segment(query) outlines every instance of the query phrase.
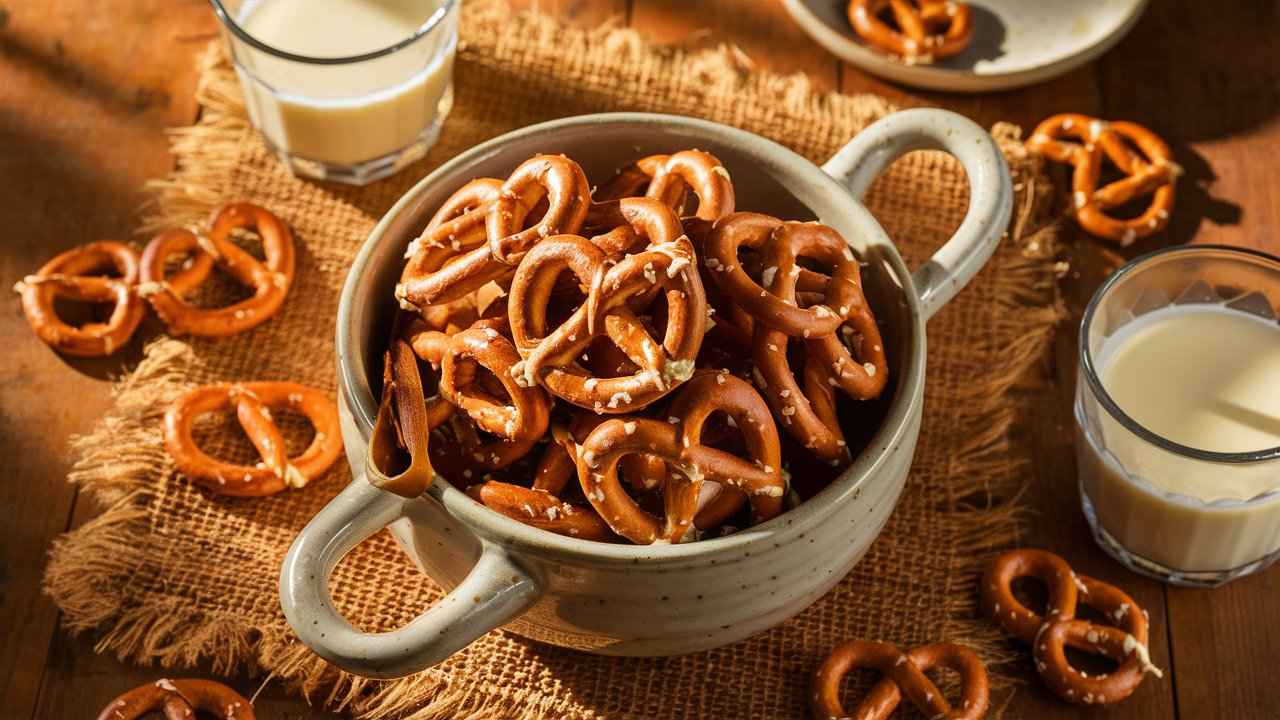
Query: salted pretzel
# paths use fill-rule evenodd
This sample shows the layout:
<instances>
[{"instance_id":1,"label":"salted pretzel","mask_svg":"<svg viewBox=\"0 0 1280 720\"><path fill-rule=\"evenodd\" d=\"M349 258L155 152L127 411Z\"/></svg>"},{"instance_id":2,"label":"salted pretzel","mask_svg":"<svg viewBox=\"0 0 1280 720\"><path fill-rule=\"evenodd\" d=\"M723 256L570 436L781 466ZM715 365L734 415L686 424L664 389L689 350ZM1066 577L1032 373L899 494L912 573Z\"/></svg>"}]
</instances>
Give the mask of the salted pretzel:
<instances>
[{"instance_id":1,"label":"salted pretzel","mask_svg":"<svg viewBox=\"0 0 1280 720\"><path fill-rule=\"evenodd\" d=\"M888 382L888 366L880 332L862 291L859 265L843 239L835 230L815 223L772 223L770 217L737 215L728 219L726 233L713 232L707 244L730 258L737 257L737 228L745 226L751 230L742 232L759 248L767 288L758 290L758 305L748 306L760 315L751 314L753 333L751 347L756 384L787 432L819 458L835 466L848 461L850 454L836 414L835 389L862 401L879 396ZM797 284L804 273L796 261L803 256L834 269L823 290L824 303L801 309L796 301ZM726 279L722 289L741 295L743 286L759 287L737 265L728 272L712 273ZM788 357L788 344L793 339L803 343L803 387L796 379ZM797 317L785 330L775 327L791 322L788 313ZM768 239L761 243L757 238L767 232ZM810 320L826 323L810 327ZM811 277L823 277L810 270Z\"/></svg>"},{"instance_id":2,"label":"salted pretzel","mask_svg":"<svg viewBox=\"0 0 1280 720\"><path fill-rule=\"evenodd\" d=\"M985 715L989 701L988 675L985 666L973 652L962 645L946 642L925 645L905 652L888 642L854 640L835 647L814 673L811 683L811 710L818 720L836 720L855 717L859 720L887 720L900 703L904 693L924 717L945 720L981 720ZM840 699L841 682L847 673L856 668L874 669L884 676L869 692L852 713L846 711ZM940 665L960 673L962 695L959 707L953 707L925 672Z\"/></svg>"},{"instance_id":3,"label":"salted pretzel","mask_svg":"<svg viewBox=\"0 0 1280 720\"><path fill-rule=\"evenodd\" d=\"M514 372L523 384L539 383L555 396L599 414L626 414L641 409L672 391L691 376L706 326L705 296L699 276L693 270L694 252L689 240L683 236L671 241L654 244L613 264L599 247L579 236L562 235L540 242L524 257L513 281L508 304L513 338L523 359ZM600 378L591 375L577 362L584 350L602 333L626 354L641 371L629 376ZM553 329L547 327L548 302L558 277L566 270L572 272L586 291L587 299L565 322ZM629 302L657 288L664 292L667 309L662 344L655 341Z\"/></svg>"},{"instance_id":4,"label":"salted pretzel","mask_svg":"<svg viewBox=\"0 0 1280 720\"><path fill-rule=\"evenodd\" d=\"M23 310L29 325L41 340L58 351L77 356L103 356L111 354L128 342L145 313L145 305L134 289L139 277L139 254L125 244L112 241L99 241L68 250L48 261L33 275L26 276L15 288L21 295ZM112 316L104 323L90 322L78 328L59 319L54 307L54 300L59 297L93 303L113 303ZM107 267L114 268L119 277L93 275Z\"/></svg>"},{"instance_id":5,"label":"salted pretzel","mask_svg":"<svg viewBox=\"0 0 1280 720\"><path fill-rule=\"evenodd\" d=\"M900 59L907 64L930 64L936 60L959 54L968 46L972 38L973 26L972 12L968 3L945 0L851 0L847 10L849 21L859 36L870 45ZM896 29L879 16L887 10L891 12Z\"/></svg>"},{"instance_id":6,"label":"salted pretzel","mask_svg":"<svg viewBox=\"0 0 1280 720\"><path fill-rule=\"evenodd\" d=\"M147 299L173 333L217 337L239 333L262 324L280 310L293 280L296 262L293 236L287 225L264 208L241 202L221 206L212 215L207 236L185 229L171 229L161 232L147 246L142 254L139 294ZM219 266L238 281L255 289L252 297L224 308L208 309L194 306L184 299L208 276L212 263ZM265 262L259 260L228 239L233 230L252 228L261 236ZM198 263L172 277L166 277L165 265L172 256L195 251Z\"/></svg>"},{"instance_id":7,"label":"salted pretzel","mask_svg":"<svg viewBox=\"0 0 1280 720\"><path fill-rule=\"evenodd\" d=\"M1147 128L1132 122L1110 122L1077 114L1059 114L1044 120L1027 141L1027 146L1054 161L1074 166L1072 204L1078 224L1089 233L1128 246L1138 239L1157 232L1166 226L1174 205L1176 181L1182 173L1182 168L1172 161L1172 154L1167 144ZM1106 212L1148 195L1152 196L1150 203L1141 215L1128 219L1113 217ZM1126 177L1099 187L1100 178L1106 159Z\"/></svg>"},{"instance_id":8,"label":"salted pretzel","mask_svg":"<svg viewBox=\"0 0 1280 720\"><path fill-rule=\"evenodd\" d=\"M565 502L545 490L530 488L498 481L488 481L467 487L468 495L490 508L522 523L558 534L586 540L607 541L615 539L615 535L594 509Z\"/></svg>"},{"instance_id":9,"label":"salted pretzel","mask_svg":"<svg viewBox=\"0 0 1280 720\"><path fill-rule=\"evenodd\" d=\"M668 411L674 422L641 418L614 418L599 425L579 447L577 460L579 480L586 497L613 531L638 544L683 542L694 535L692 524L705 499L702 492L705 482L745 492L756 524L780 514L786 489L781 472L781 453L776 429L764 402L748 383L726 373L699 373L685 384ZM663 491L665 513L661 521L641 509L622 487L618 471L621 459L639 453L663 459L671 473ZM708 417L719 410L733 418L745 438L747 459L701 444L703 426Z\"/></svg>"},{"instance_id":10,"label":"salted pretzel","mask_svg":"<svg viewBox=\"0 0 1280 720\"><path fill-rule=\"evenodd\" d=\"M277 493L289 487L300 488L323 474L341 456L343 447L336 405L321 391L292 382L245 382L202 386L190 391L175 401L166 412L164 424L165 446L180 472L218 494L237 496L264 496ZM200 415L235 407L237 419L262 458L262 462L255 466L234 464L215 459L200 449L192 436L192 426ZM306 416L315 428L315 434L309 446L295 459L287 455L284 439L271 417L271 408L296 411Z\"/></svg>"},{"instance_id":11,"label":"salted pretzel","mask_svg":"<svg viewBox=\"0 0 1280 720\"><path fill-rule=\"evenodd\" d=\"M453 335L442 362L439 389L440 396L469 415L479 428L516 444L534 443L547 432L550 413L550 400L541 388L518 384L510 371L520 360L519 354L509 339L498 330L494 321L481 321L467 330ZM508 398L503 398L481 386L477 379L480 368L487 370L501 385L501 389Z\"/></svg>"},{"instance_id":12,"label":"salted pretzel","mask_svg":"<svg viewBox=\"0 0 1280 720\"><path fill-rule=\"evenodd\" d=\"M521 164L495 193L490 183L475 186L475 181L460 190L466 197L448 202L435 216L442 221L430 227L411 250L412 256L394 293L403 308L411 310L455 300L491 282L508 277L525 253L543 238L564 233L577 233L582 228L590 203L590 189L580 165L563 156L538 155ZM548 208L536 223L525 227L533 209L545 198ZM484 235L476 231L475 220L483 211ZM442 237L449 237L448 245L441 245Z\"/></svg>"},{"instance_id":13,"label":"salted pretzel","mask_svg":"<svg viewBox=\"0 0 1280 720\"><path fill-rule=\"evenodd\" d=\"M225 720L254 720L255 716L250 701L228 686L208 680L190 679L162 679L155 682L140 686L121 695L108 704L97 716L97 720L137 720L154 711L163 711L166 720L194 720L197 710Z\"/></svg>"},{"instance_id":14,"label":"salted pretzel","mask_svg":"<svg viewBox=\"0 0 1280 720\"><path fill-rule=\"evenodd\" d=\"M1044 551L1023 549L1008 552L996 558L988 567L981 582L982 609L1004 630L1032 647L1037 670L1052 691L1066 701L1083 704L1109 704L1125 699L1135 690L1148 672L1162 678L1162 672L1150 662L1148 650L1148 621L1145 612L1131 598L1114 586L1086 576L1077 575L1061 557ZM1025 607L1012 593L1013 582L1022 577L1035 577L1047 587L1049 599L1047 616L1042 616ZM1083 652L1107 656L1119 664L1113 672L1090 676L1072 667L1065 655L1067 645ZM1077 603L1083 603L1115 621L1115 626L1098 624L1076 618Z\"/></svg>"},{"instance_id":15,"label":"salted pretzel","mask_svg":"<svg viewBox=\"0 0 1280 720\"><path fill-rule=\"evenodd\" d=\"M594 198L598 203L643 195L661 201L678 214L683 214L686 203L686 194L691 190L698 202L693 217L713 222L734 212L735 194L729 173L717 157L707 152L696 150L686 150L668 155L654 155L643 158L619 171L615 177L597 189Z\"/></svg>"}]
</instances>

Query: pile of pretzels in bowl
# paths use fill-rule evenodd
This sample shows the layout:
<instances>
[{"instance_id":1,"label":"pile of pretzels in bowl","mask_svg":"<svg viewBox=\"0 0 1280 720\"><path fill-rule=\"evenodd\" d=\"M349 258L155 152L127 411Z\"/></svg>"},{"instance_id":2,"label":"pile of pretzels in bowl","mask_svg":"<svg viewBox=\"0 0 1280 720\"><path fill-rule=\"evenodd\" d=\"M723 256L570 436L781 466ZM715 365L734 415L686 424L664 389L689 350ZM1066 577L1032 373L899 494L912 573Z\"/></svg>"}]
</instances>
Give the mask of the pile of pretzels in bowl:
<instances>
[{"instance_id":1,"label":"pile of pretzels in bowl","mask_svg":"<svg viewBox=\"0 0 1280 720\"><path fill-rule=\"evenodd\" d=\"M394 293L399 309L385 357L381 406L370 447L370 480L383 488L412 498L439 475L494 511L549 532L595 541L667 544L718 536L771 519L829 483L857 452L841 429L853 422L874 428L877 417L858 402L881 397L890 379L883 339L862 288L859 260L842 235L825 225L736 211L734 185L722 162L708 152L686 150L641 158L596 188L576 161L561 155L535 155L504 178L470 180L444 202L405 253L406 263Z\"/></svg>"}]
</instances>

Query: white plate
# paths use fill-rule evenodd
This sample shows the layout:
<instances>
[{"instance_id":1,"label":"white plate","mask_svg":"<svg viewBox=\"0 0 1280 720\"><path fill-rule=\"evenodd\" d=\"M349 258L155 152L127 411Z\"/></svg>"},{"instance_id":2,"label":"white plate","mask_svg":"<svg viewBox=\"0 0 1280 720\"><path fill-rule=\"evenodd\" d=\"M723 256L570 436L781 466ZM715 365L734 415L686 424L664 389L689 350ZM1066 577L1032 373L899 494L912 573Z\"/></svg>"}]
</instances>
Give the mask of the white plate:
<instances>
[{"instance_id":1,"label":"white plate","mask_svg":"<svg viewBox=\"0 0 1280 720\"><path fill-rule=\"evenodd\" d=\"M865 71L895 82L926 89L965 92L983 92L1021 87L1061 75L1093 59L1112 48L1136 23L1149 0L977 0L973 2L974 30L971 45L962 53L932 65L907 66L867 47L853 31L846 14L848 0L782 0L787 11L810 36L834 54Z\"/></svg>"}]
</instances>

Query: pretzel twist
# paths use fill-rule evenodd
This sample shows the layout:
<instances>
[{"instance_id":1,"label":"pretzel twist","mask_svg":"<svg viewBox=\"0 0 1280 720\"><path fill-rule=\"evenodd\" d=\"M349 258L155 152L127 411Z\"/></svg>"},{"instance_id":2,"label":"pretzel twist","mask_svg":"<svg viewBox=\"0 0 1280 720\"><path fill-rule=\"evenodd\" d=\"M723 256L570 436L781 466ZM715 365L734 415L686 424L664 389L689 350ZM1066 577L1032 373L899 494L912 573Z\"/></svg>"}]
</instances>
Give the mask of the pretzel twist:
<instances>
[{"instance_id":1,"label":"pretzel twist","mask_svg":"<svg viewBox=\"0 0 1280 720\"><path fill-rule=\"evenodd\" d=\"M248 203L232 203L219 207L212 216L208 235L203 237L185 229L171 229L158 234L145 248L141 261L141 282L137 291L147 300L173 333L215 337L236 334L260 325L279 311L293 282L296 261L292 233L282 221L265 209ZM207 309L194 306L183 300L206 278L213 262L240 282L255 289L253 297L223 308ZM233 230L252 228L262 237L265 264L228 239ZM172 255L194 251L198 254L196 264L171 278L165 276L165 264Z\"/></svg>"},{"instance_id":2,"label":"pretzel twist","mask_svg":"<svg viewBox=\"0 0 1280 720\"><path fill-rule=\"evenodd\" d=\"M536 488L528 488L497 481L486 481L469 487L466 492L473 498L493 510L528 525L562 535L588 540L601 541L611 541L617 537L592 507L582 507L563 501L548 491Z\"/></svg>"},{"instance_id":3,"label":"pretzel twist","mask_svg":"<svg viewBox=\"0 0 1280 720\"><path fill-rule=\"evenodd\" d=\"M562 233L576 233L582 228L590 202L590 189L581 167L564 156L538 155L521 164L496 191L490 181L472 182L459 191L433 219L442 221L429 229L410 250L412 256L394 293L403 308L413 310L458 299L493 281L501 281L508 277L525 253L543 238ZM545 199L548 208L538 221L529 227L524 227L534 208ZM478 234L476 220L483 211L484 235ZM447 226L449 245L438 244Z\"/></svg>"},{"instance_id":4,"label":"pretzel twist","mask_svg":"<svg viewBox=\"0 0 1280 720\"><path fill-rule=\"evenodd\" d=\"M321 391L291 382L246 382L196 387L176 400L166 411L164 426L165 446L180 472L216 493L233 496L264 496L277 493L288 487L300 488L323 474L342 454L342 440L336 406ZM199 449L192 436L192 425L200 415L235 407L237 419L262 458L258 466L239 465L215 459ZM287 456L283 437L271 418L270 408L293 410L306 416L315 428L314 439L296 459Z\"/></svg>"},{"instance_id":5,"label":"pretzel twist","mask_svg":"<svg viewBox=\"0 0 1280 720\"><path fill-rule=\"evenodd\" d=\"M624 168L612 179L596 190L595 198L598 203L643 195L662 202L679 215L684 214L687 193L691 190L698 202L693 217L709 221L715 221L732 213L735 205L735 194L729 173L717 157L709 153L696 150L686 150L669 155L654 155L643 158Z\"/></svg>"},{"instance_id":6,"label":"pretzel twist","mask_svg":"<svg viewBox=\"0 0 1280 720\"><path fill-rule=\"evenodd\" d=\"M777 433L766 405L749 384L729 374L703 372L692 378L675 398L669 411L675 423L641 418L608 420L593 430L579 448L577 462L579 479L585 496L614 531L638 544L682 542L692 535L691 526L704 503L703 486L708 483L745 492L751 505L753 523L763 522L781 513L785 485L781 473L781 454ZM663 459L670 472L663 494L665 513L661 521L641 509L622 487L618 473L619 461L637 453ZM743 434L749 460L701 444L703 424L711 414L720 410L733 418Z\"/></svg>"},{"instance_id":7,"label":"pretzel twist","mask_svg":"<svg viewBox=\"0 0 1280 720\"><path fill-rule=\"evenodd\" d=\"M1172 160L1172 154L1167 144L1148 129L1135 123L1106 121L1077 114L1062 114L1046 118L1027 141L1027 146L1054 161L1073 166L1073 193L1072 204L1078 224L1092 234L1128 246L1136 240L1159 231L1166 226L1174 205L1176 182L1183 170ZM1152 196L1150 203L1140 216L1128 219L1113 217L1106 212L1148 195ZM1108 159L1125 177L1099 187L1102 169Z\"/></svg>"},{"instance_id":8,"label":"pretzel twist","mask_svg":"<svg viewBox=\"0 0 1280 720\"><path fill-rule=\"evenodd\" d=\"M859 36L871 46L900 58L908 64L926 64L961 53L971 43L973 27L972 11L968 3L945 0L851 0L847 12L850 23ZM879 16L886 10L890 11L897 28L892 27Z\"/></svg>"},{"instance_id":9,"label":"pretzel twist","mask_svg":"<svg viewBox=\"0 0 1280 720\"><path fill-rule=\"evenodd\" d=\"M58 351L75 356L103 356L111 354L128 342L145 314L145 306L135 289L139 276L139 254L125 244L112 241L99 241L68 250L48 261L33 275L29 275L14 288L21 293L22 307L29 325L41 340ZM105 323L90 322L80 327L73 326L58 318L53 302L59 297L85 302L113 304L112 314ZM114 268L119 277L100 277L91 274L107 267Z\"/></svg>"},{"instance_id":10,"label":"pretzel twist","mask_svg":"<svg viewBox=\"0 0 1280 720\"><path fill-rule=\"evenodd\" d=\"M518 268L508 303L513 337L523 360L514 371L522 384L540 383L552 394L578 406L606 414L629 413L646 406L673 390L690 377L705 330L706 308L702 283L693 268L693 248L686 237L653 245L612 265L603 250L582 237L563 235L543 241L530 250ZM585 349L602 333L629 357L641 371L626 377L596 378L576 362ZM557 279L564 270L572 271L586 291L587 299L563 324L548 333L547 318L548 302ZM653 339L629 302L658 288L665 293L667 308L664 337L661 345Z\"/></svg>"},{"instance_id":11,"label":"pretzel twist","mask_svg":"<svg viewBox=\"0 0 1280 720\"><path fill-rule=\"evenodd\" d=\"M987 569L981 584L982 609L1004 630L1032 647L1037 670L1052 691L1066 701L1083 704L1109 704L1125 699L1138 687L1147 672L1162 676L1161 671L1151 664L1148 652L1148 623L1145 612L1125 593L1102 581L1076 574L1061 557L1044 551L1025 549L1008 552L996 558ZM1034 577L1046 586L1049 595L1047 619L1028 609L1013 595L1012 584L1021 577ZM1117 669L1110 673L1090 676L1072 667L1065 655L1066 645L1084 652L1105 655L1118 663ZM1117 626L1101 625L1075 618L1078 601L1115 620Z\"/></svg>"},{"instance_id":12,"label":"pretzel twist","mask_svg":"<svg viewBox=\"0 0 1280 720\"><path fill-rule=\"evenodd\" d=\"M545 434L549 423L550 402L542 388L518 385L510 370L521 360L513 344L490 324L481 321L468 330L453 335L441 366L439 393L442 398L467 413L480 429L516 443L535 442ZM477 380L478 368L486 369L497 379L510 402L483 388Z\"/></svg>"},{"instance_id":13,"label":"pretzel twist","mask_svg":"<svg viewBox=\"0 0 1280 720\"><path fill-rule=\"evenodd\" d=\"M854 640L835 647L814 674L811 683L811 707L815 717L824 720L855 717L859 720L887 720L900 703L904 693L924 717L951 720L979 720L984 717L989 703L988 677L984 664L972 651L961 645L944 642L922 646L905 653L894 645L883 642ZM847 673L856 668L872 668L884 676L870 691L852 713L846 711L840 699L841 682ZM939 666L948 667L961 675L962 694L960 705L954 708L924 672Z\"/></svg>"},{"instance_id":14,"label":"pretzel twist","mask_svg":"<svg viewBox=\"0 0 1280 720\"><path fill-rule=\"evenodd\" d=\"M718 238L715 231L707 241L736 260L739 241L759 248L767 290L750 291L760 302L750 306L753 332L752 352L757 386L774 411L784 429L818 457L834 466L849 461L850 455L837 415L834 391L838 389L854 399L878 398L888 383L888 364L878 326L862 291L859 265L843 239L835 230L815 223L779 223L766 216L743 217L737 214L724 225L729 229ZM730 271L717 274L731 294L742 294L746 286L759 287L737 265ZM802 279L812 287L821 287L825 303L802 310L797 306L797 285ZM803 389L797 381L788 358L788 346L793 332L804 345ZM796 261L802 256L833 268L829 277L813 271L804 271ZM793 313L772 310L775 305Z\"/></svg>"},{"instance_id":15,"label":"pretzel twist","mask_svg":"<svg viewBox=\"0 0 1280 720\"><path fill-rule=\"evenodd\" d=\"M156 710L162 710L167 720L192 720L197 710L225 720L254 720L255 716L251 702L229 687L213 681L194 679L163 679L136 688L119 696L107 705L97 716L97 720L136 720Z\"/></svg>"}]
</instances>

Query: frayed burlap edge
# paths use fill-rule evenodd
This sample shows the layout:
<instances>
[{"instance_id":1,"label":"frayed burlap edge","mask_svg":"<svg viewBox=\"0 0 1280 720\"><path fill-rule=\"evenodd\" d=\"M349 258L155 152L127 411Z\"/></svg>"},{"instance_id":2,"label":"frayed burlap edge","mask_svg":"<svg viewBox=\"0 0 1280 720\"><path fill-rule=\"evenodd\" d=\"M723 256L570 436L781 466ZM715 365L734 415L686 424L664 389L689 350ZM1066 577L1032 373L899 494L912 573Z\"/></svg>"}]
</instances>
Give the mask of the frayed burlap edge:
<instances>
[{"instance_id":1,"label":"frayed burlap edge","mask_svg":"<svg viewBox=\"0 0 1280 720\"><path fill-rule=\"evenodd\" d=\"M107 508L96 519L59 539L52 550L45 586L64 611L65 625L71 632L97 631L96 649L135 662L172 667L208 662L215 673L270 672L272 676L332 710L373 718L401 717L413 720L598 718L539 691L506 688L499 694L428 671L394 681L370 680L338 671L295 640L285 624L251 627L242 617L218 615L183 607L136 606L125 590L148 556L147 506L154 498L155 467L165 460L160 427L163 408L183 390L189 368L198 361L188 344L164 338L148 346L143 362L115 389L116 407L91 434L73 440L72 451L78 460L68 478ZM1014 223L986 281L995 283L995 300L1011 312L1001 314L1017 337L1000 351L1003 377L967 391L960 423L981 430L953 454L947 476L955 478L941 522L950 527L964 561L949 578L949 622L939 636L969 644L993 662L1008 659L1010 650L990 624L977 618L974 584L987 557L1017 540L1023 509L1017 501L1025 461L1009 456L1014 421L1027 407L1018 396L1039 380L1039 367L1062 312L1056 288L1055 239L1052 227L1042 227L1050 191L1037 160L1023 152L1014 126L995 127L1018 184ZM157 199L144 224L144 231L198 222L226 198L239 158L237 150L247 124L235 79L210 70L227 59L218 44L201 58L200 122L172 132L172 146L179 168L168 178L151 183ZM603 43L619 52L681 52L650 47L636 31L615 27L567 31L552 20L532 18L523 23L556 35L556 43ZM687 56L709 82L730 92L749 75L750 65L735 48L725 46ZM848 102L845 96L814 93L807 78L754 74L749 79L769 85L784 111ZM496 6L491 12L471 11L471 22L507 24L511 18Z\"/></svg>"}]
</instances>

